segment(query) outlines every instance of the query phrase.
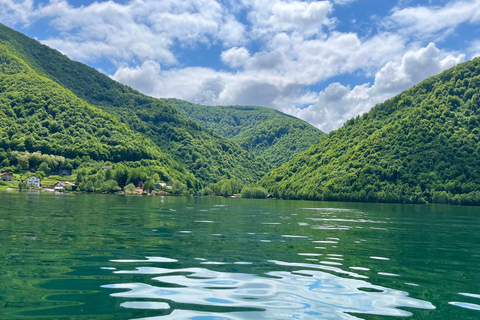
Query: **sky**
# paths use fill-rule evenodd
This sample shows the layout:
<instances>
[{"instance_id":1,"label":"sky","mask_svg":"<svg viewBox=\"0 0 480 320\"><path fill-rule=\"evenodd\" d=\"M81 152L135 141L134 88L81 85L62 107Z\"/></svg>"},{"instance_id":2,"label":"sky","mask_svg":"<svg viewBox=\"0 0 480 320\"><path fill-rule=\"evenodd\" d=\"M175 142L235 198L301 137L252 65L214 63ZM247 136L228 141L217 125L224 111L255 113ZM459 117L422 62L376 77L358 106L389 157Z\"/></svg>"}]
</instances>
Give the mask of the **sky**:
<instances>
[{"instance_id":1,"label":"sky","mask_svg":"<svg viewBox=\"0 0 480 320\"><path fill-rule=\"evenodd\" d=\"M267 0L121 0L114 1L46 0L0 0L0 22L30 36L78 61L84 62L118 81L154 97L165 98L172 97L206 105L256 105L274 108L305 120L325 132L339 128L346 121L425 79L455 65L480 55L480 0L331 0L327 1Z\"/></svg>"}]
</instances>

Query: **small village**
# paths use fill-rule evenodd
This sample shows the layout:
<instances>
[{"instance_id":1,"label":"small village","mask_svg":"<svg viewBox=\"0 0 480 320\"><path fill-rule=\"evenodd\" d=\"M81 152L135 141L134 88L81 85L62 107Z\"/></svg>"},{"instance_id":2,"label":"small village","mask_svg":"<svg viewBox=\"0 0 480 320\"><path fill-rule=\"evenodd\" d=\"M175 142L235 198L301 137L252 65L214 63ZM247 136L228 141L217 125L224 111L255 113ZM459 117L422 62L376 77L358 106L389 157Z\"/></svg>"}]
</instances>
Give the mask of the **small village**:
<instances>
[{"instance_id":1,"label":"small village","mask_svg":"<svg viewBox=\"0 0 480 320\"><path fill-rule=\"evenodd\" d=\"M79 188L79 184L76 180L76 176L72 174L71 170L62 169L55 175L48 176L43 179L32 173L18 174L10 172L6 172L0 173L0 190L12 191L33 190L44 192L80 192ZM136 185L132 184L124 186L124 191L117 191L113 193L120 194L147 195L171 195L172 186L167 185L167 183L158 183L153 186L156 187L152 190L146 189L142 181ZM101 169L106 170L111 169L111 166L105 166Z\"/></svg>"}]
</instances>

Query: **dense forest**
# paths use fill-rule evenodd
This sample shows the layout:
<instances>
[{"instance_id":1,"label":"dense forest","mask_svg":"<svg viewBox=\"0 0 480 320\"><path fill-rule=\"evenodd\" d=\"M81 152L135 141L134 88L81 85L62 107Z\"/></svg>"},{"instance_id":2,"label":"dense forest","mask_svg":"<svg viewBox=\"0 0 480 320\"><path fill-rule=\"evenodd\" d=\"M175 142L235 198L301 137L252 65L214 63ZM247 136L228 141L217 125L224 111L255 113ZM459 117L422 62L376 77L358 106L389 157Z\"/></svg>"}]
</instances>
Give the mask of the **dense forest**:
<instances>
[{"instance_id":1,"label":"dense forest","mask_svg":"<svg viewBox=\"0 0 480 320\"><path fill-rule=\"evenodd\" d=\"M480 58L476 58L428 79L385 102L374 107L370 112L350 120L341 128L330 133L306 151L264 177L260 183L278 198L418 203L444 203L474 205L480 204Z\"/></svg>"},{"instance_id":2,"label":"dense forest","mask_svg":"<svg viewBox=\"0 0 480 320\"><path fill-rule=\"evenodd\" d=\"M53 81L39 75L23 61L12 54L5 46L0 44L0 166L3 170L12 171L38 169L44 161L48 169L76 169L84 163L94 162L98 163L107 162L120 163L129 168L145 167L150 176L156 174L165 181L178 180L193 188L200 188L201 184L185 167L174 160L170 155L166 154L152 141L133 131L115 117L87 103ZM39 154L48 157L40 161ZM50 158L58 155L62 158ZM51 161L47 159L64 159ZM38 155L32 158L31 154Z\"/></svg>"},{"instance_id":3,"label":"dense forest","mask_svg":"<svg viewBox=\"0 0 480 320\"><path fill-rule=\"evenodd\" d=\"M216 135L205 129L195 122L185 117L175 108L161 100L146 96L131 88L116 82L92 68L78 62L74 62L57 51L5 26L0 23L0 43L7 47L9 51L22 60L40 75L47 77L56 82L90 104L102 109L117 118L131 129L150 139L165 152L197 177L204 185L217 182L223 179L235 178L246 183L257 181L273 167L261 157L257 157L229 139Z\"/></svg>"},{"instance_id":4,"label":"dense forest","mask_svg":"<svg viewBox=\"0 0 480 320\"><path fill-rule=\"evenodd\" d=\"M116 82L86 65L72 61L60 53L0 24L0 169L22 175L28 172L41 176L52 174L63 169L74 170L77 186L84 191L116 191L125 186L149 191L159 182L168 182L171 194L190 194L198 190L201 194L228 196L241 193L245 197L265 197L270 193L274 198L414 203L438 203L480 205L480 58L464 63L428 79L347 122L343 127L326 135L302 121L267 108L239 106L219 107L202 106L175 99L154 99ZM267 174L270 169L281 166Z\"/></svg>"},{"instance_id":5,"label":"dense forest","mask_svg":"<svg viewBox=\"0 0 480 320\"><path fill-rule=\"evenodd\" d=\"M275 167L279 166L290 160L296 155L304 151L324 135L321 131L304 121L270 108L254 106L207 106L190 103L179 99L163 99L169 104L178 108L187 117L195 121L219 135L231 139L250 152L265 159Z\"/></svg>"}]
</instances>

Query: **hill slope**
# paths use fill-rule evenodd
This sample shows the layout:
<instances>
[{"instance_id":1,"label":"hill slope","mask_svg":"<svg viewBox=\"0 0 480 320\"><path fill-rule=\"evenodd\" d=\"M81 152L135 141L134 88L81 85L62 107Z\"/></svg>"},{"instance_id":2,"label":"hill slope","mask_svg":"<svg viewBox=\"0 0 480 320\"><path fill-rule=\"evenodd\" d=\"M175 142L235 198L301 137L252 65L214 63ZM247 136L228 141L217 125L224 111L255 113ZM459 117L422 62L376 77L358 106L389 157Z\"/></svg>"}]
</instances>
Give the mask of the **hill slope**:
<instances>
[{"instance_id":1,"label":"hill slope","mask_svg":"<svg viewBox=\"0 0 480 320\"><path fill-rule=\"evenodd\" d=\"M49 78L71 91L80 98L114 115L132 129L151 139L166 152L192 172L204 183L215 182L224 177L233 178L246 182L256 181L270 170L270 166L264 159L255 157L237 144L225 138L213 134L193 121L183 116L177 109L158 99L146 96L131 88L116 82L92 68L81 63L75 62L58 52L5 26L0 24L0 43L6 46L36 71L40 74Z\"/></svg>"},{"instance_id":2,"label":"hill slope","mask_svg":"<svg viewBox=\"0 0 480 320\"><path fill-rule=\"evenodd\" d=\"M178 108L184 115L221 136L230 138L244 148L256 155L261 156L277 167L286 162L309 147L325 134L321 131L304 121L270 108L253 106L207 106L190 103L179 99L163 99L168 103Z\"/></svg>"},{"instance_id":3,"label":"hill slope","mask_svg":"<svg viewBox=\"0 0 480 320\"><path fill-rule=\"evenodd\" d=\"M385 102L376 106L369 112L360 117L349 120L342 128L331 133L288 163L265 176L260 183L279 197L293 199L307 199L422 203L426 202L472 204L480 204L480 59L476 58L428 79Z\"/></svg>"},{"instance_id":4,"label":"hill slope","mask_svg":"<svg viewBox=\"0 0 480 320\"><path fill-rule=\"evenodd\" d=\"M114 162L133 161L146 161L157 166L169 176L184 181L189 180L190 185L195 184L193 175L169 156L161 151L152 141L133 131L113 116L97 108L90 105L53 81L39 75L23 61L17 57L5 46L0 43L0 149L4 149L2 154L7 155L4 150L33 152L40 151L45 154L59 155L70 159L87 156L96 161L110 161Z\"/></svg>"}]
</instances>

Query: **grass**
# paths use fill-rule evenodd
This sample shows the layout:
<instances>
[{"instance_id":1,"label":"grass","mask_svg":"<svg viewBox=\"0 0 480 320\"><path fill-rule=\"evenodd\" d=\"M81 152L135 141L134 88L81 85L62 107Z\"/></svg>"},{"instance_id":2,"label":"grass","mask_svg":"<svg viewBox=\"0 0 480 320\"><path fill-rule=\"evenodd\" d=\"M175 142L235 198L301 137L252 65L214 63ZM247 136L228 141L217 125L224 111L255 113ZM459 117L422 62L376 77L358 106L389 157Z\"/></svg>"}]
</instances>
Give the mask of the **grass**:
<instances>
[{"instance_id":1,"label":"grass","mask_svg":"<svg viewBox=\"0 0 480 320\"><path fill-rule=\"evenodd\" d=\"M9 188L17 189L18 187L18 181L7 182L1 181L0 182L0 190L7 190Z\"/></svg>"}]
</instances>

